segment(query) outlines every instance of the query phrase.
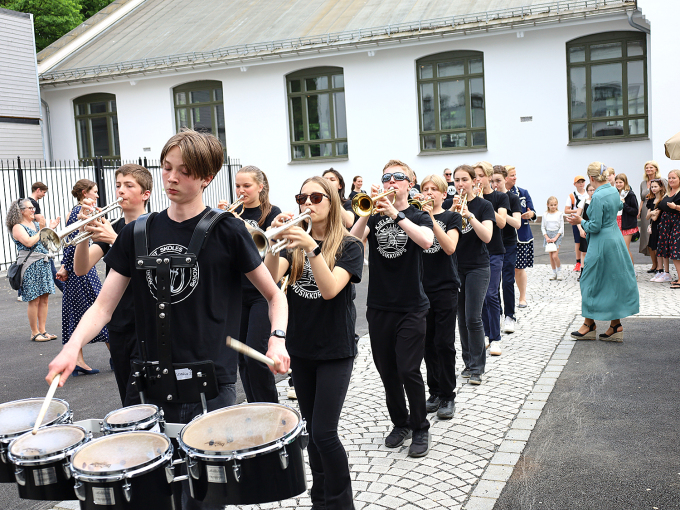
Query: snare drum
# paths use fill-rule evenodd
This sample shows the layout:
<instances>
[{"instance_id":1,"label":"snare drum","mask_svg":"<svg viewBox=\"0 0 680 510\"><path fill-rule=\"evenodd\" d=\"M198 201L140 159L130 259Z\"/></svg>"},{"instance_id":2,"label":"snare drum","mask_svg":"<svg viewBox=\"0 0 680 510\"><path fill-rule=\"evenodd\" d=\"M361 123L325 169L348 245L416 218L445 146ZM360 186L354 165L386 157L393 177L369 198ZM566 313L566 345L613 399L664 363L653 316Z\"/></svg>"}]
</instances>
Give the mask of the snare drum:
<instances>
[{"instance_id":1,"label":"snare drum","mask_svg":"<svg viewBox=\"0 0 680 510\"><path fill-rule=\"evenodd\" d=\"M220 409L197 417L182 429L178 441L186 461L192 497L198 500L220 505L253 504L278 501L299 495L306 490L303 449L307 446L308 438L303 420L297 411L284 405L265 403L251 403Z\"/></svg>"},{"instance_id":2,"label":"snare drum","mask_svg":"<svg viewBox=\"0 0 680 510\"><path fill-rule=\"evenodd\" d=\"M9 459L14 464L16 480L20 497L24 499L39 500L72 500L76 499L69 463L71 455L76 449L90 440L92 435L80 426L67 424L40 428L35 435L29 432L12 441L9 446Z\"/></svg>"},{"instance_id":3,"label":"snare drum","mask_svg":"<svg viewBox=\"0 0 680 510\"><path fill-rule=\"evenodd\" d=\"M74 487L76 496L80 501L80 510L162 510L174 508L171 484L174 478L172 463L173 448L169 439L160 433L141 431L133 431L107 435L91 441L77 449L73 455L70 464L75 483Z\"/></svg>"},{"instance_id":4,"label":"snare drum","mask_svg":"<svg viewBox=\"0 0 680 510\"><path fill-rule=\"evenodd\" d=\"M115 410L107 414L102 424L101 429L104 434L109 434L127 431L134 431L139 430L162 433L165 427L165 423L163 419L163 411L156 406L151 404L142 404L125 407L121 409Z\"/></svg>"},{"instance_id":5,"label":"snare drum","mask_svg":"<svg viewBox=\"0 0 680 510\"><path fill-rule=\"evenodd\" d=\"M11 441L29 431L33 428L45 398L30 398L0 404L0 483L15 482L14 466L10 462L7 455L8 446ZM50 403L41 426L47 426L57 424L71 423L72 413L67 402L63 400L54 398Z\"/></svg>"}]
</instances>

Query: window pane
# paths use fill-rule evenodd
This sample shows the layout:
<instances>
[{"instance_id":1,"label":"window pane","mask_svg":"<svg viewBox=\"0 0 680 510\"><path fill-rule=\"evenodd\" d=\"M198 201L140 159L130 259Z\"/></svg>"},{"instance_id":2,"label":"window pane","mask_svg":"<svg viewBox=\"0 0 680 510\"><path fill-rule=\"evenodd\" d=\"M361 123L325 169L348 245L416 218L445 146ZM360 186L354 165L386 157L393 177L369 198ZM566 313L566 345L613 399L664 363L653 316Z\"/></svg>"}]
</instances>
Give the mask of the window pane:
<instances>
[{"instance_id":1,"label":"window pane","mask_svg":"<svg viewBox=\"0 0 680 510\"><path fill-rule=\"evenodd\" d=\"M114 151L114 155L120 155L119 138L118 125L117 116L112 116L111 119L112 123L113 135Z\"/></svg>"},{"instance_id":2,"label":"window pane","mask_svg":"<svg viewBox=\"0 0 680 510\"><path fill-rule=\"evenodd\" d=\"M623 129L623 123L622 119L617 121L599 122L594 122L592 125L592 137L618 136L622 136L624 134Z\"/></svg>"},{"instance_id":3,"label":"window pane","mask_svg":"<svg viewBox=\"0 0 680 510\"><path fill-rule=\"evenodd\" d=\"M323 90L328 88L328 77L324 76L316 78L310 78L305 80L306 84L306 90L309 91L319 90Z\"/></svg>"},{"instance_id":4,"label":"window pane","mask_svg":"<svg viewBox=\"0 0 680 510\"><path fill-rule=\"evenodd\" d=\"M214 97L215 101L222 101L223 99L223 92L221 88L217 88L219 89L214 89L213 94L214 92Z\"/></svg>"},{"instance_id":5,"label":"window pane","mask_svg":"<svg viewBox=\"0 0 680 510\"><path fill-rule=\"evenodd\" d=\"M332 76L333 89L334 88L343 88L344 86L344 77L341 73L340 75L336 75Z\"/></svg>"},{"instance_id":6,"label":"window pane","mask_svg":"<svg viewBox=\"0 0 680 510\"><path fill-rule=\"evenodd\" d=\"M627 62L628 110L629 115L645 113L644 100L644 87L643 64L642 60Z\"/></svg>"},{"instance_id":7,"label":"window pane","mask_svg":"<svg viewBox=\"0 0 680 510\"><path fill-rule=\"evenodd\" d=\"M212 110L211 106L195 107L191 109L192 115L192 128L197 131L201 132L214 134L213 127Z\"/></svg>"},{"instance_id":8,"label":"window pane","mask_svg":"<svg viewBox=\"0 0 680 510\"><path fill-rule=\"evenodd\" d=\"M117 101L113 100L109 102L109 107L110 105L109 111L115 113L117 110L116 102Z\"/></svg>"},{"instance_id":9,"label":"window pane","mask_svg":"<svg viewBox=\"0 0 680 510\"><path fill-rule=\"evenodd\" d=\"M345 105L345 92L334 93L334 108L335 130L335 138L346 138L347 136L346 124Z\"/></svg>"},{"instance_id":10,"label":"window pane","mask_svg":"<svg viewBox=\"0 0 680 510\"><path fill-rule=\"evenodd\" d=\"M80 149L80 158L87 158L92 157L90 150L88 141L87 126L87 120L77 120L77 133ZM79 105L84 107L87 105Z\"/></svg>"},{"instance_id":11,"label":"window pane","mask_svg":"<svg viewBox=\"0 0 680 510\"><path fill-rule=\"evenodd\" d=\"M92 114L105 113L107 112L107 106L106 102L92 102L94 103L90 103L90 113Z\"/></svg>"},{"instance_id":12,"label":"window pane","mask_svg":"<svg viewBox=\"0 0 680 510\"><path fill-rule=\"evenodd\" d=\"M592 98L591 109L593 117L602 117L623 115L622 87L622 63L612 63L603 65L591 66L591 90Z\"/></svg>"},{"instance_id":13,"label":"window pane","mask_svg":"<svg viewBox=\"0 0 680 510\"><path fill-rule=\"evenodd\" d=\"M629 122L629 135L642 135L646 133L645 126L645 119L630 119Z\"/></svg>"},{"instance_id":14,"label":"window pane","mask_svg":"<svg viewBox=\"0 0 680 510\"><path fill-rule=\"evenodd\" d=\"M192 103L211 102L210 96L211 97L209 90L204 90L200 91L194 91L190 92L190 102Z\"/></svg>"},{"instance_id":15,"label":"window pane","mask_svg":"<svg viewBox=\"0 0 680 510\"><path fill-rule=\"evenodd\" d=\"M106 156L111 155L108 132L108 122L106 117L91 118L91 125L94 156Z\"/></svg>"},{"instance_id":16,"label":"window pane","mask_svg":"<svg viewBox=\"0 0 680 510\"><path fill-rule=\"evenodd\" d=\"M298 146L293 146L293 158L296 159L300 159L305 157L305 147L302 145Z\"/></svg>"},{"instance_id":17,"label":"window pane","mask_svg":"<svg viewBox=\"0 0 680 510\"><path fill-rule=\"evenodd\" d=\"M483 61L480 57L479 59L470 59L469 62L469 73L474 74L483 72Z\"/></svg>"},{"instance_id":18,"label":"window pane","mask_svg":"<svg viewBox=\"0 0 680 510\"><path fill-rule=\"evenodd\" d=\"M571 138L574 139L587 138L587 123L577 123L571 125Z\"/></svg>"},{"instance_id":19,"label":"window pane","mask_svg":"<svg viewBox=\"0 0 680 510\"><path fill-rule=\"evenodd\" d=\"M467 147L467 133L463 132L464 133L454 133L441 135L441 147L444 148Z\"/></svg>"},{"instance_id":20,"label":"window pane","mask_svg":"<svg viewBox=\"0 0 680 510\"><path fill-rule=\"evenodd\" d=\"M336 151L338 156L347 156L348 152L348 143L346 142L338 142L336 145Z\"/></svg>"},{"instance_id":21,"label":"window pane","mask_svg":"<svg viewBox=\"0 0 680 510\"><path fill-rule=\"evenodd\" d=\"M177 128L179 132L182 128L184 128L188 127L187 112L186 108L182 108L177 110Z\"/></svg>"},{"instance_id":22,"label":"window pane","mask_svg":"<svg viewBox=\"0 0 680 510\"><path fill-rule=\"evenodd\" d=\"M436 136L434 135L427 135L421 137L422 141L422 150L425 150L436 149Z\"/></svg>"},{"instance_id":23,"label":"window pane","mask_svg":"<svg viewBox=\"0 0 680 510\"><path fill-rule=\"evenodd\" d=\"M618 42L614 43L609 43L593 45L590 46L590 60L597 60L615 58L620 58L622 55L621 43Z\"/></svg>"},{"instance_id":24,"label":"window pane","mask_svg":"<svg viewBox=\"0 0 680 510\"><path fill-rule=\"evenodd\" d=\"M486 146L486 132L484 131L480 131L476 132L472 132L472 143L473 147Z\"/></svg>"},{"instance_id":25,"label":"window pane","mask_svg":"<svg viewBox=\"0 0 680 510\"><path fill-rule=\"evenodd\" d=\"M470 94L471 113L472 127L485 127L485 119L483 82L483 78L474 78L469 80Z\"/></svg>"},{"instance_id":26,"label":"window pane","mask_svg":"<svg viewBox=\"0 0 680 510\"><path fill-rule=\"evenodd\" d=\"M584 67L574 67L569 70L570 81L571 117L573 119L577 119L586 118L587 114L586 101L586 76Z\"/></svg>"},{"instance_id":27,"label":"window pane","mask_svg":"<svg viewBox=\"0 0 680 510\"><path fill-rule=\"evenodd\" d=\"M442 63L438 64L438 77L460 76L464 74L464 61L457 61L453 62L447 63Z\"/></svg>"},{"instance_id":28,"label":"window pane","mask_svg":"<svg viewBox=\"0 0 680 510\"><path fill-rule=\"evenodd\" d=\"M293 93L302 91L301 90L301 84L300 80L291 80L290 83L290 91Z\"/></svg>"},{"instance_id":29,"label":"window pane","mask_svg":"<svg viewBox=\"0 0 680 510\"><path fill-rule=\"evenodd\" d=\"M585 62L585 47L573 47L569 49L569 62L574 63Z\"/></svg>"},{"instance_id":30,"label":"window pane","mask_svg":"<svg viewBox=\"0 0 680 510\"><path fill-rule=\"evenodd\" d=\"M332 156L332 143L324 143L322 144L313 144L309 145L310 151L310 157L325 157Z\"/></svg>"},{"instance_id":31,"label":"window pane","mask_svg":"<svg viewBox=\"0 0 680 510\"><path fill-rule=\"evenodd\" d=\"M186 103L186 94L185 92L181 92L176 94L176 104L179 105L185 105Z\"/></svg>"},{"instance_id":32,"label":"window pane","mask_svg":"<svg viewBox=\"0 0 680 510\"><path fill-rule=\"evenodd\" d=\"M627 44L627 57L636 56L643 56L643 41L629 41Z\"/></svg>"},{"instance_id":33,"label":"window pane","mask_svg":"<svg viewBox=\"0 0 680 510\"><path fill-rule=\"evenodd\" d=\"M330 127L330 115L329 94L320 94L307 97L309 136L309 140L324 139L331 138Z\"/></svg>"},{"instance_id":34,"label":"window pane","mask_svg":"<svg viewBox=\"0 0 680 510\"><path fill-rule=\"evenodd\" d=\"M221 105L216 105L215 110L217 125L217 134L218 138L224 147L226 147L226 140L225 125L223 105L219 104Z\"/></svg>"},{"instance_id":35,"label":"window pane","mask_svg":"<svg viewBox=\"0 0 680 510\"><path fill-rule=\"evenodd\" d=\"M291 106L293 126L293 137L294 141L301 141L305 140L304 133L304 129L302 109L302 105L303 97L296 97L291 99Z\"/></svg>"},{"instance_id":36,"label":"window pane","mask_svg":"<svg viewBox=\"0 0 680 510\"><path fill-rule=\"evenodd\" d=\"M429 79L433 77L433 70L432 65L428 64L429 65L421 65L420 68L420 78L423 79Z\"/></svg>"},{"instance_id":37,"label":"window pane","mask_svg":"<svg viewBox=\"0 0 680 510\"><path fill-rule=\"evenodd\" d=\"M421 111L422 131L431 131L435 130L434 103L434 98L433 96L434 86L431 82L426 84L421 84Z\"/></svg>"},{"instance_id":38,"label":"window pane","mask_svg":"<svg viewBox=\"0 0 680 510\"><path fill-rule=\"evenodd\" d=\"M87 110L87 104L80 104L76 106L77 115L85 115L88 113Z\"/></svg>"},{"instance_id":39,"label":"window pane","mask_svg":"<svg viewBox=\"0 0 680 510\"><path fill-rule=\"evenodd\" d=\"M467 126L466 112L465 107L465 80L457 80L453 81L439 82L439 99L440 129L450 129L463 128Z\"/></svg>"}]
</instances>

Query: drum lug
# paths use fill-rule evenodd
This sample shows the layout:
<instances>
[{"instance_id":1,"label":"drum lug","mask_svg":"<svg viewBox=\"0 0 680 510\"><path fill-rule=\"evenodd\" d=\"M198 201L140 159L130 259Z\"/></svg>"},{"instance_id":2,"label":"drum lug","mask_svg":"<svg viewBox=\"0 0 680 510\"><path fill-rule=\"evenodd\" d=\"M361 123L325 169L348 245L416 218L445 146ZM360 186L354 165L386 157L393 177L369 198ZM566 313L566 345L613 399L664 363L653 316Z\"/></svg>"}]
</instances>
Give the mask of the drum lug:
<instances>
[{"instance_id":1,"label":"drum lug","mask_svg":"<svg viewBox=\"0 0 680 510\"><path fill-rule=\"evenodd\" d=\"M289 462L289 456L286 450L286 446L283 446L281 450L279 452L279 456L281 465L284 470L288 468Z\"/></svg>"},{"instance_id":2,"label":"drum lug","mask_svg":"<svg viewBox=\"0 0 680 510\"><path fill-rule=\"evenodd\" d=\"M104 422L102 421L100 421L99 424L100 431L101 433L105 433Z\"/></svg>"},{"instance_id":3,"label":"drum lug","mask_svg":"<svg viewBox=\"0 0 680 510\"><path fill-rule=\"evenodd\" d=\"M232 467L234 474L234 475L236 482L240 482L241 470L241 466L234 458L234 464Z\"/></svg>"},{"instance_id":4,"label":"drum lug","mask_svg":"<svg viewBox=\"0 0 680 510\"><path fill-rule=\"evenodd\" d=\"M123 489L123 493L126 501L129 503L131 502L131 486L129 482L129 480L125 479L125 481L122 487Z\"/></svg>"},{"instance_id":5,"label":"drum lug","mask_svg":"<svg viewBox=\"0 0 680 510\"><path fill-rule=\"evenodd\" d=\"M187 470L191 477L197 480L200 478L200 471L198 465L198 463L193 459L189 457L187 459Z\"/></svg>"},{"instance_id":6,"label":"drum lug","mask_svg":"<svg viewBox=\"0 0 680 510\"><path fill-rule=\"evenodd\" d=\"M306 429L306 423L307 422L303 421L302 431L300 435L300 445L302 449L306 449L308 445L309 441L309 435Z\"/></svg>"},{"instance_id":7,"label":"drum lug","mask_svg":"<svg viewBox=\"0 0 680 510\"><path fill-rule=\"evenodd\" d=\"M7 457L6 453L7 451L7 444L2 443L1 445L0 443L0 459L2 463L7 464L9 463Z\"/></svg>"},{"instance_id":8,"label":"drum lug","mask_svg":"<svg viewBox=\"0 0 680 510\"><path fill-rule=\"evenodd\" d=\"M24 486L26 485L26 479L25 481L24 471L23 467L17 466L15 466L15 476L17 484Z\"/></svg>"},{"instance_id":9,"label":"drum lug","mask_svg":"<svg viewBox=\"0 0 680 510\"><path fill-rule=\"evenodd\" d=\"M85 489L82 483L78 480L75 484L74 487L75 494L77 498L81 501L85 501L86 499Z\"/></svg>"},{"instance_id":10,"label":"drum lug","mask_svg":"<svg viewBox=\"0 0 680 510\"><path fill-rule=\"evenodd\" d=\"M70 466L68 460L65 460L62 464L62 466L65 476L67 480L70 480L72 475L70 468Z\"/></svg>"},{"instance_id":11,"label":"drum lug","mask_svg":"<svg viewBox=\"0 0 680 510\"><path fill-rule=\"evenodd\" d=\"M166 479L168 483L172 483L175 477L174 474L174 467L171 465L165 467L166 477Z\"/></svg>"}]
</instances>

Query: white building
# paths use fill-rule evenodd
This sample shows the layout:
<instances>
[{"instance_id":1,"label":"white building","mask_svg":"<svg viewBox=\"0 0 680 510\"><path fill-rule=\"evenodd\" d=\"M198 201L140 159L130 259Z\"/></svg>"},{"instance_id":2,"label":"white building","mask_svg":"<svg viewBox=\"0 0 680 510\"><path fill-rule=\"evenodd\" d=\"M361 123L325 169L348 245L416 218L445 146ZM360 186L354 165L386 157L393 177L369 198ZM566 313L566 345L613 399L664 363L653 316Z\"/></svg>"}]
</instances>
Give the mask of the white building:
<instances>
[{"instance_id":1,"label":"white building","mask_svg":"<svg viewBox=\"0 0 680 510\"><path fill-rule=\"evenodd\" d=\"M576 174L583 174L590 161L599 160L627 175L636 190L646 161L655 158L665 171L675 167L663 154L663 142L680 129L677 56L679 47L672 23L680 17L679 3L648 0L560 0L473 0L450 2L431 0L334 1L324 0L285 3L263 0L244 3L203 0L119 0L37 55L42 95L50 107L55 160L95 156L157 158L166 140L184 125L211 130L227 144L229 154L264 170L270 179L273 203L289 209L303 179L333 166L349 180L363 174L365 186L377 182L384 163L393 157L407 162L420 176L480 160L517 166L520 185L529 189L540 215L550 194L564 200Z\"/></svg>"}]
</instances>

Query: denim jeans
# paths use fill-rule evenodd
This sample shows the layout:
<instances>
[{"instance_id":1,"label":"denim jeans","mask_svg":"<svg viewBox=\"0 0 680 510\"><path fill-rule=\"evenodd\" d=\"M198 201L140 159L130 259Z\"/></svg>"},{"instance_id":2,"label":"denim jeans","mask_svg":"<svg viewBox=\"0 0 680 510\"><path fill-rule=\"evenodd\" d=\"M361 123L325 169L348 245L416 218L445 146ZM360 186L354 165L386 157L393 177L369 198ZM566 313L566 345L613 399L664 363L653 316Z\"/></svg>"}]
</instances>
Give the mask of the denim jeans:
<instances>
[{"instance_id":1,"label":"denim jeans","mask_svg":"<svg viewBox=\"0 0 680 510\"><path fill-rule=\"evenodd\" d=\"M502 278L503 304L503 308L500 314L515 320L515 266L517 255L517 244L505 245L506 252L503 259Z\"/></svg>"},{"instance_id":2,"label":"denim jeans","mask_svg":"<svg viewBox=\"0 0 680 510\"><path fill-rule=\"evenodd\" d=\"M467 269L459 267L458 271L461 283L458 295L458 314L459 332L462 350L462 357L466 368L474 374L483 374L485 369L486 352L484 338L484 331L482 317L482 310L484 299L489 283L490 272L489 267Z\"/></svg>"},{"instance_id":3,"label":"denim jeans","mask_svg":"<svg viewBox=\"0 0 680 510\"><path fill-rule=\"evenodd\" d=\"M64 282L61 281L56 278L57 270L55 266L54 261L51 257L50 262L51 266L52 276L56 287L63 293L64 287Z\"/></svg>"},{"instance_id":4,"label":"denim jeans","mask_svg":"<svg viewBox=\"0 0 680 510\"><path fill-rule=\"evenodd\" d=\"M482 315L485 335L488 336L490 341L501 341L500 324L500 316L501 310L499 288L503 264L503 254L497 254L495 255L490 255L490 278L484 302Z\"/></svg>"}]
</instances>

